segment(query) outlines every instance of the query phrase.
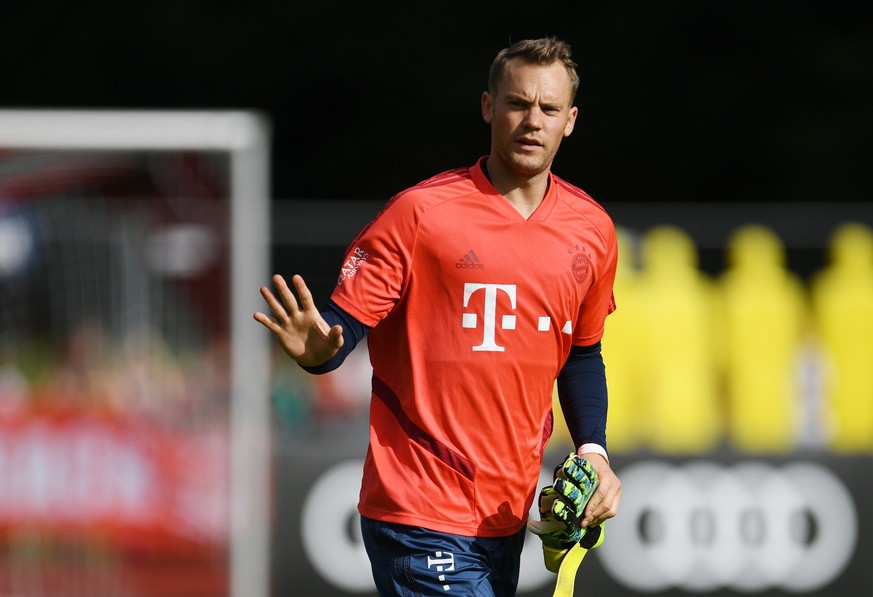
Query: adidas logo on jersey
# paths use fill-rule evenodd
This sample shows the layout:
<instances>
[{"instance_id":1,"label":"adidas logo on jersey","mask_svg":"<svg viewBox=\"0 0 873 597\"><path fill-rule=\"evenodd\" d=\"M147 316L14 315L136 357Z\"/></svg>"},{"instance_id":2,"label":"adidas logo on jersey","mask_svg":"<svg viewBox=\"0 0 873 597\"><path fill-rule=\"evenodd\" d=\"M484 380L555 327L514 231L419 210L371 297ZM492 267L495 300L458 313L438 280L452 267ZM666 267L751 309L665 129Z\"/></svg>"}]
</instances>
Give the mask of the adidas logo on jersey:
<instances>
[{"instance_id":1,"label":"adidas logo on jersey","mask_svg":"<svg viewBox=\"0 0 873 597\"><path fill-rule=\"evenodd\" d=\"M484 269L484 265L480 263L476 255L473 250L469 250L462 258L457 261L456 268L463 269L475 269L479 270Z\"/></svg>"}]
</instances>

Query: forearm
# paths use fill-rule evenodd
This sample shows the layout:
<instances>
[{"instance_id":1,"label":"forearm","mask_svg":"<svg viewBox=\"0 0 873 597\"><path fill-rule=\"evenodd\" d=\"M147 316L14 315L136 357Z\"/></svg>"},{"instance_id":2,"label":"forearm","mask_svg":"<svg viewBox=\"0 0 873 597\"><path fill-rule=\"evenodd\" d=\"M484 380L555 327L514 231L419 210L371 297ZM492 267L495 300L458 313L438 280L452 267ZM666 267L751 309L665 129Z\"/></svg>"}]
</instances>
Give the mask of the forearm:
<instances>
[{"instance_id":1,"label":"forearm","mask_svg":"<svg viewBox=\"0 0 873 597\"><path fill-rule=\"evenodd\" d=\"M575 447L582 452L599 453L606 458L606 429L608 398L604 363L602 357L600 343L587 347L572 347L570 354L557 379L559 397L562 410Z\"/></svg>"}]
</instances>

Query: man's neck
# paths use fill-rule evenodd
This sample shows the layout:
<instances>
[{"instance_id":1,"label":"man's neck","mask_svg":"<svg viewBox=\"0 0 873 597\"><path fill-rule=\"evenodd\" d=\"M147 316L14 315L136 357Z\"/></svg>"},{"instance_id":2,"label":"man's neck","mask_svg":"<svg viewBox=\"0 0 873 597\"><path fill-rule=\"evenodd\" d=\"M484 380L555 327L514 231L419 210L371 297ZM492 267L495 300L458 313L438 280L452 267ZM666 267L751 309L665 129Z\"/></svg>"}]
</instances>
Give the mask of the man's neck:
<instances>
[{"instance_id":1,"label":"man's neck","mask_svg":"<svg viewBox=\"0 0 873 597\"><path fill-rule=\"evenodd\" d=\"M492 155L486 161L485 165L486 174L494 187L508 203L518 211L525 219L529 219L543 201L549 184L549 170L531 176L523 175L509 168Z\"/></svg>"}]
</instances>

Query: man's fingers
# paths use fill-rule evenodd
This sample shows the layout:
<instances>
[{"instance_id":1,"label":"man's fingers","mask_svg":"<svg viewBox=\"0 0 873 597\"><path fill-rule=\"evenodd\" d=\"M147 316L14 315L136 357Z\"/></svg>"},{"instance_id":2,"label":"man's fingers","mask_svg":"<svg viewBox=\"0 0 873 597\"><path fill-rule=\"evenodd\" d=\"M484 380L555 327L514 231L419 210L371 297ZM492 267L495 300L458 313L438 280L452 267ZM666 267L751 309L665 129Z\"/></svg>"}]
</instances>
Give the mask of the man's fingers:
<instances>
[{"instance_id":1,"label":"man's fingers","mask_svg":"<svg viewBox=\"0 0 873 597\"><path fill-rule=\"evenodd\" d=\"M281 325L288 320L288 315L284 307L267 287L261 287L260 292L263 298L264 298L278 323L276 324ZM258 320L260 321L266 325L264 321Z\"/></svg>"},{"instance_id":2,"label":"man's fingers","mask_svg":"<svg viewBox=\"0 0 873 597\"><path fill-rule=\"evenodd\" d=\"M600 524L609 519L615 516L620 498L620 487L617 491L604 491L598 490L589 502L588 506L585 511L585 516L582 522L583 527Z\"/></svg>"},{"instance_id":3,"label":"man's fingers","mask_svg":"<svg viewBox=\"0 0 873 597\"><path fill-rule=\"evenodd\" d=\"M279 328L278 324L271 318L265 314L260 312L255 312L253 316L255 320L274 332Z\"/></svg>"},{"instance_id":4,"label":"man's fingers","mask_svg":"<svg viewBox=\"0 0 873 597\"><path fill-rule=\"evenodd\" d=\"M329 329L328 334L328 338L332 345L338 349L342 347L344 343L343 332L342 326L336 325Z\"/></svg>"},{"instance_id":5,"label":"man's fingers","mask_svg":"<svg viewBox=\"0 0 873 597\"><path fill-rule=\"evenodd\" d=\"M260 288L260 292L273 314L273 318L259 312L254 314L255 320L277 333L293 319L299 316L301 310L296 298L283 277L277 274L271 278L278 298L271 289L265 286ZM312 305L312 296L299 275L295 275L292 279L301 297L301 302L307 302ZM326 336L332 331L326 328L322 330Z\"/></svg>"},{"instance_id":6,"label":"man's fingers","mask_svg":"<svg viewBox=\"0 0 873 597\"><path fill-rule=\"evenodd\" d=\"M300 306L303 311L315 309L314 301L311 293L300 275L295 275L291 278L300 299ZM296 306L296 300L295 302L295 308Z\"/></svg>"},{"instance_id":7,"label":"man's fingers","mask_svg":"<svg viewBox=\"0 0 873 597\"><path fill-rule=\"evenodd\" d=\"M598 524L598 523L602 522L602 516L606 511L605 502L606 504L606 497L604 492L598 491L595 494L589 502L585 512L585 526Z\"/></svg>"},{"instance_id":8,"label":"man's fingers","mask_svg":"<svg viewBox=\"0 0 873 597\"><path fill-rule=\"evenodd\" d=\"M261 293L270 306L281 326L290 319L298 317L302 312L315 310L315 304L311 293L301 276L296 274L292 278L292 283L297 294L297 298L283 277L277 274L271 279L282 302L277 300L268 289L262 288ZM326 328L322 330L326 335L330 332Z\"/></svg>"},{"instance_id":9,"label":"man's fingers","mask_svg":"<svg viewBox=\"0 0 873 597\"><path fill-rule=\"evenodd\" d=\"M297 300L282 276L278 275L273 275L273 281L282 303L283 308L282 313L286 319L295 317L300 310ZM277 316L281 323L283 318L277 312Z\"/></svg>"}]
</instances>

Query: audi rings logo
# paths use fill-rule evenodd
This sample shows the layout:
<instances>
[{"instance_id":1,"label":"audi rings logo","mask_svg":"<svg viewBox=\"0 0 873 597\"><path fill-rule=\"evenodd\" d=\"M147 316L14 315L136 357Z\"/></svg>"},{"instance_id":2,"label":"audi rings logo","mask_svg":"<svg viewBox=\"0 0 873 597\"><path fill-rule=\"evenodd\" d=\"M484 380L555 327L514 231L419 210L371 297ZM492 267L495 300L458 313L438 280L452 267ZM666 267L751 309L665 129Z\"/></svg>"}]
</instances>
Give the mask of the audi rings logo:
<instances>
[{"instance_id":1,"label":"audi rings logo","mask_svg":"<svg viewBox=\"0 0 873 597\"><path fill-rule=\"evenodd\" d=\"M859 527L855 505L842 481L821 464L800 461L780 466L750 460L725 467L707 460L678 466L656 461L642 461L623 467L618 472L624 491L618 516L606 523L606 542L592 553L613 580L628 589L648 593L674 588L696 593L724 589L750 593L776 588L798 593L810 592L825 587L841 574L855 550ZM307 491L300 516L302 545L309 561L322 580L344 593L367 593L376 590L360 533L357 505L363 461L355 459L336 463L323 472ZM528 532L522 554L518 589L520 596L553 585L555 576L543 567L540 540ZM544 467L537 488L552 482L552 470ZM529 516L538 517L535 499Z\"/></svg>"},{"instance_id":2,"label":"audi rings logo","mask_svg":"<svg viewBox=\"0 0 873 597\"><path fill-rule=\"evenodd\" d=\"M810 592L826 586L842 572L854 551L858 530L856 507L841 480L818 463L796 462L779 467L759 462L744 462L725 467L708 461L676 466L653 460L630 465L619 473L624 488L619 515L607 523L607 540L597 552L601 563L616 581L634 590L649 592L673 588L699 592L726 588L748 593L776 588L794 592Z\"/></svg>"}]
</instances>

